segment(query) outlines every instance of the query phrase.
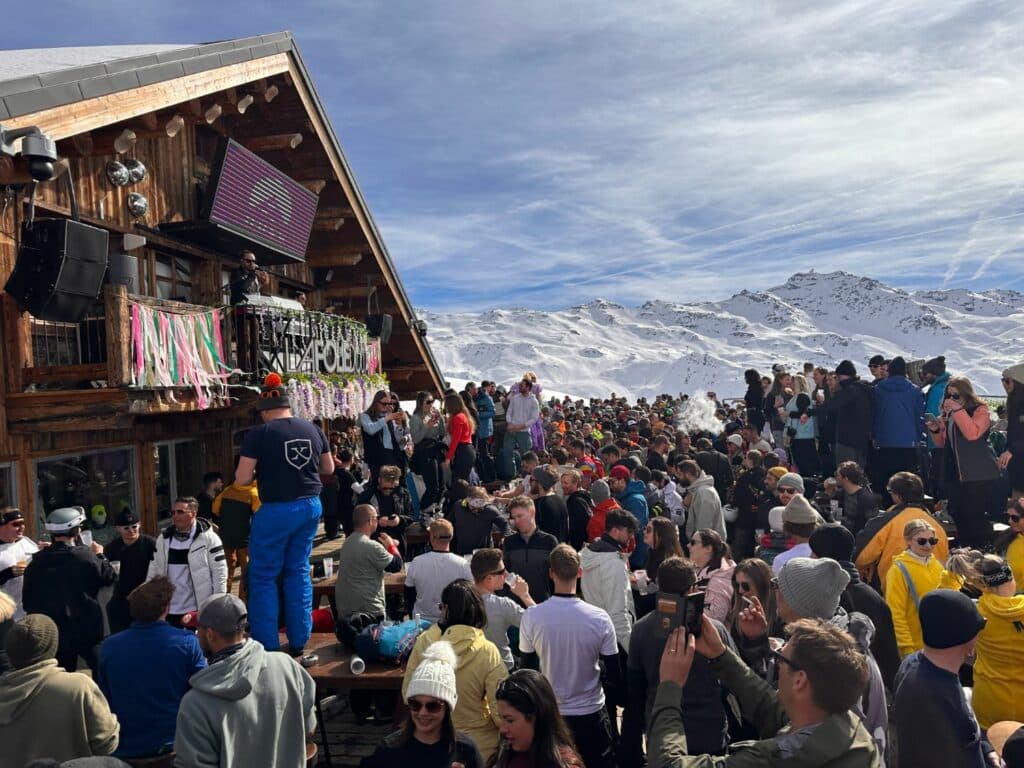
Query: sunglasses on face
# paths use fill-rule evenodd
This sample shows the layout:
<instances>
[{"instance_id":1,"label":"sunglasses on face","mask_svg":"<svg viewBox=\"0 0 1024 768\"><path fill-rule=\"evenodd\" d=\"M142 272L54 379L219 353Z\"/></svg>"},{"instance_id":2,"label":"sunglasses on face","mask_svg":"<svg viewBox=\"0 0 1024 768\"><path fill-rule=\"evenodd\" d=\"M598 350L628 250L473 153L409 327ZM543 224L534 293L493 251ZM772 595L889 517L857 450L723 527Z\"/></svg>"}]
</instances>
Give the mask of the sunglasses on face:
<instances>
[{"instance_id":1,"label":"sunglasses on face","mask_svg":"<svg viewBox=\"0 0 1024 768\"><path fill-rule=\"evenodd\" d=\"M920 546L924 546L928 545L933 546L937 545L938 539L934 537L929 538L917 538L916 543Z\"/></svg>"},{"instance_id":2,"label":"sunglasses on face","mask_svg":"<svg viewBox=\"0 0 1024 768\"><path fill-rule=\"evenodd\" d=\"M503 568L500 570L494 571L489 574L491 576L500 576L504 577L508 573L507 568Z\"/></svg>"},{"instance_id":3,"label":"sunglasses on face","mask_svg":"<svg viewBox=\"0 0 1024 768\"><path fill-rule=\"evenodd\" d=\"M1013 514L1008 514L1008 519L1012 522L1017 523L1023 518L1019 515ZM22 525L24 524L23 522Z\"/></svg>"},{"instance_id":4,"label":"sunglasses on face","mask_svg":"<svg viewBox=\"0 0 1024 768\"><path fill-rule=\"evenodd\" d=\"M734 588L742 592L753 592L753 587L750 582L742 581L735 581L733 584Z\"/></svg>"},{"instance_id":5,"label":"sunglasses on face","mask_svg":"<svg viewBox=\"0 0 1024 768\"><path fill-rule=\"evenodd\" d=\"M121 530L128 530L132 531L136 530L140 527L138 523L130 524L126 525L118 526Z\"/></svg>"},{"instance_id":6,"label":"sunglasses on face","mask_svg":"<svg viewBox=\"0 0 1024 768\"><path fill-rule=\"evenodd\" d=\"M407 701L407 706L412 713L417 713L424 709L429 714L436 714L442 711L445 702L437 701L433 701L423 702L411 699Z\"/></svg>"},{"instance_id":7,"label":"sunglasses on face","mask_svg":"<svg viewBox=\"0 0 1024 768\"><path fill-rule=\"evenodd\" d=\"M782 488L778 489L778 494L795 495L797 492L797 490L792 488Z\"/></svg>"},{"instance_id":8,"label":"sunglasses on face","mask_svg":"<svg viewBox=\"0 0 1024 768\"><path fill-rule=\"evenodd\" d=\"M795 671L799 671L803 669L799 664L782 654L781 650L770 650L770 655L776 660L791 667Z\"/></svg>"},{"instance_id":9,"label":"sunglasses on face","mask_svg":"<svg viewBox=\"0 0 1024 768\"><path fill-rule=\"evenodd\" d=\"M947 394L947 399L948 399L956 401L960 401L961 397L959 394L955 393L951 393Z\"/></svg>"}]
</instances>

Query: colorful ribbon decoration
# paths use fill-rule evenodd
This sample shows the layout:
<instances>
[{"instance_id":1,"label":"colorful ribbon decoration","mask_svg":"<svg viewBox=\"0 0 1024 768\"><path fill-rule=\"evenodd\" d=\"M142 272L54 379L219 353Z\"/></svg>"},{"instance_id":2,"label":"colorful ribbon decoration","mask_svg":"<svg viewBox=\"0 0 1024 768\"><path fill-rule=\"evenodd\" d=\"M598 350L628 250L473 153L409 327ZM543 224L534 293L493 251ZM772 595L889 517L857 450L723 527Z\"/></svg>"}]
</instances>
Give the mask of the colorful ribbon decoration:
<instances>
[{"instance_id":1,"label":"colorful ribbon decoration","mask_svg":"<svg viewBox=\"0 0 1024 768\"><path fill-rule=\"evenodd\" d=\"M133 349L131 371L131 386L146 389L186 388L195 390L197 407L202 410L228 402L228 378L234 371L226 364L221 329L221 309L192 313L171 313L133 302L131 306L131 335ZM173 393L168 393L173 401Z\"/></svg>"}]
</instances>

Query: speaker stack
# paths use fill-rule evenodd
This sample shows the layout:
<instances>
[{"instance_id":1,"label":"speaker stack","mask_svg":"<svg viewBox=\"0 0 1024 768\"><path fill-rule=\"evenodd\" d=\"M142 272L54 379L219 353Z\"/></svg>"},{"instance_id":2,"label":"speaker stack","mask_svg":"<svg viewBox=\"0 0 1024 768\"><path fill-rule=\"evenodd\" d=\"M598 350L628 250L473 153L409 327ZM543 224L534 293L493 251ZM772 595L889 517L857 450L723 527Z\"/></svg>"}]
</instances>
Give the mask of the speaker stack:
<instances>
[{"instance_id":1,"label":"speaker stack","mask_svg":"<svg viewBox=\"0 0 1024 768\"><path fill-rule=\"evenodd\" d=\"M35 219L31 225L23 224L21 244L15 266L4 290L15 299L21 309L27 311L38 319L65 322L80 322L99 297L108 267L108 231L69 219Z\"/></svg>"},{"instance_id":2,"label":"speaker stack","mask_svg":"<svg viewBox=\"0 0 1024 768\"><path fill-rule=\"evenodd\" d=\"M379 338L382 345L388 344L392 331L393 317L389 314L369 314L366 319L368 334L371 337Z\"/></svg>"}]
</instances>

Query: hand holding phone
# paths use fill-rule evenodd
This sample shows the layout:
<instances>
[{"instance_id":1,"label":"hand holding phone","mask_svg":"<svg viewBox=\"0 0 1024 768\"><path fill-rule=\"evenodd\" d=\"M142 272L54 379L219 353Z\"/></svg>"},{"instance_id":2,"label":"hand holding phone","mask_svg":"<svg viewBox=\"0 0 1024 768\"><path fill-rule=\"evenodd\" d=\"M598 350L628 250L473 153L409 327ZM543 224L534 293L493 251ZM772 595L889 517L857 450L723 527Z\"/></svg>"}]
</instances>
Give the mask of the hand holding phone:
<instances>
[{"instance_id":1,"label":"hand holding phone","mask_svg":"<svg viewBox=\"0 0 1024 768\"><path fill-rule=\"evenodd\" d=\"M683 627L677 627L669 636L662 654L659 671L660 682L672 682L682 687L687 681L695 652L695 638L687 633Z\"/></svg>"}]
</instances>

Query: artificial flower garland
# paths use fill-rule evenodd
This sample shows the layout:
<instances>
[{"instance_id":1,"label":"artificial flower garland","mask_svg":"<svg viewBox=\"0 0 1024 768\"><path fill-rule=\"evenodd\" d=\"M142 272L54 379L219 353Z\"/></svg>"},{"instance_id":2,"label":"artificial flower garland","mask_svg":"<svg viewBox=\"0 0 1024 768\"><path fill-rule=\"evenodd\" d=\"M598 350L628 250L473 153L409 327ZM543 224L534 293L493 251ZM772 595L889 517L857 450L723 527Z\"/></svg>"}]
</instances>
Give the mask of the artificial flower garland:
<instances>
[{"instance_id":1,"label":"artificial flower garland","mask_svg":"<svg viewBox=\"0 0 1024 768\"><path fill-rule=\"evenodd\" d=\"M307 420L347 418L354 418L367 409L375 392L389 389L387 378L380 374L330 374L316 375L293 373L285 373L286 388L293 414Z\"/></svg>"}]
</instances>

